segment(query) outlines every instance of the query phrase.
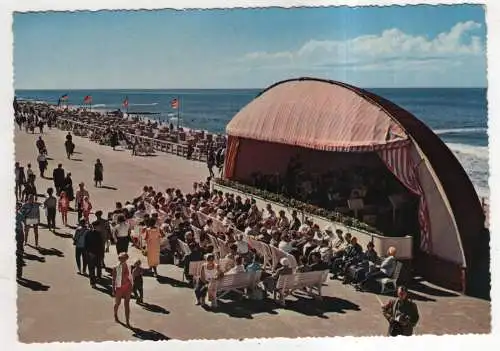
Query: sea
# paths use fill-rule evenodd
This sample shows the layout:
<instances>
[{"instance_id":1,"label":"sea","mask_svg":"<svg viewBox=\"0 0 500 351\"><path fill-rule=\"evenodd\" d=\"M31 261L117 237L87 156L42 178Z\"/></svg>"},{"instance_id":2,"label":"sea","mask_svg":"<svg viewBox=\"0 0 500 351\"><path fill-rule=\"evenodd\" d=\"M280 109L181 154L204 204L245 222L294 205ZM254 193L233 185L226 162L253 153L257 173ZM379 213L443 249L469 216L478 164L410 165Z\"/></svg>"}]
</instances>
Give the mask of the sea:
<instances>
[{"instance_id":1,"label":"sea","mask_svg":"<svg viewBox=\"0 0 500 351\"><path fill-rule=\"evenodd\" d=\"M489 171L488 160L487 103L486 88L367 88L372 92L390 100L409 111L426 124L440 137L453 152L468 174L480 198L489 198L489 188L488 183ZM133 113L155 113L149 118L168 121L179 114L181 125L191 128L206 130L215 133L224 133L227 124L237 112L250 102L260 93L261 89L240 89L178 90L171 89L167 90L19 90L15 92L18 99L47 102L56 105L60 96L68 94L68 105L77 106L83 103L83 98L87 95L92 96L92 110L103 111L126 110L123 105L125 98L129 101L128 112ZM180 101L180 110L172 110L170 102L176 98Z\"/></svg>"}]
</instances>

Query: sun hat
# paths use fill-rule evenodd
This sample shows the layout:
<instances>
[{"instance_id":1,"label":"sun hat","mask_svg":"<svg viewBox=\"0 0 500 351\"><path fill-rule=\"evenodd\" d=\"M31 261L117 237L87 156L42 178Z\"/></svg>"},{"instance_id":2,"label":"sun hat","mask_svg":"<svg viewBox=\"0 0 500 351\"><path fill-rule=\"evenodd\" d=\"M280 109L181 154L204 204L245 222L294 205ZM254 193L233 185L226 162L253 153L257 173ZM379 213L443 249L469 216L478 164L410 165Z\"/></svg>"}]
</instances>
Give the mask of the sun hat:
<instances>
[{"instance_id":1,"label":"sun hat","mask_svg":"<svg viewBox=\"0 0 500 351\"><path fill-rule=\"evenodd\" d=\"M283 267L284 266L288 267L290 264L289 260L287 259L289 258L284 257L282 259L281 257L280 263Z\"/></svg>"}]
</instances>

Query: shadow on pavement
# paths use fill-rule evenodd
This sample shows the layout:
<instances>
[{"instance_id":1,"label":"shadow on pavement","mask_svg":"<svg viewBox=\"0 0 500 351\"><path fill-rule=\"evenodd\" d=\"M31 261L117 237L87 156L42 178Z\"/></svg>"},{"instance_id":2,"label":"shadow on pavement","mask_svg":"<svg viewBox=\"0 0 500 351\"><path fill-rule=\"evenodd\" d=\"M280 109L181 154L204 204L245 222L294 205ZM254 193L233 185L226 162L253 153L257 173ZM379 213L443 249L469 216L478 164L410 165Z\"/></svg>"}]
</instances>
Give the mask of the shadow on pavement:
<instances>
[{"instance_id":1,"label":"shadow on pavement","mask_svg":"<svg viewBox=\"0 0 500 351\"><path fill-rule=\"evenodd\" d=\"M169 311L162 307L157 305L143 302L137 304L140 306L145 310L151 312L165 314L170 314L170 311Z\"/></svg>"},{"instance_id":2,"label":"shadow on pavement","mask_svg":"<svg viewBox=\"0 0 500 351\"><path fill-rule=\"evenodd\" d=\"M80 162L84 161L82 160L84 159L77 158L73 158L69 160Z\"/></svg>"},{"instance_id":3,"label":"shadow on pavement","mask_svg":"<svg viewBox=\"0 0 500 351\"><path fill-rule=\"evenodd\" d=\"M44 257L32 254L31 254L24 252L23 257L25 259L33 261L44 262L46 261Z\"/></svg>"},{"instance_id":4,"label":"shadow on pavement","mask_svg":"<svg viewBox=\"0 0 500 351\"><path fill-rule=\"evenodd\" d=\"M52 233L54 233L54 235L55 235L62 238L73 238L73 235L66 233L64 233L56 231Z\"/></svg>"},{"instance_id":5,"label":"shadow on pavement","mask_svg":"<svg viewBox=\"0 0 500 351\"><path fill-rule=\"evenodd\" d=\"M64 253L61 251L57 249L53 248L48 249L40 247L37 249L39 253L45 256L51 256L64 257Z\"/></svg>"},{"instance_id":6,"label":"shadow on pavement","mask_svg":"<svg viewBox=\"0 0 500 351\"><path fill-rule=\"evenodd\" d=\"M124 323L120 321L119 324L133 332L132 336L139 339L144 340L154 341L171 340L171 338L166 336L163 334L157 331L151 329L149 330L144 330L140 328L132 326L128 326Z\"/></svg>"},{"instance_id":7,"label":"shadow on pavement","mask_svg":"<svg viewBox=\"0 0 500 351\"><path fill-rule=\"evenodd\" d=\"M118 190L118 188L110 186L104 185L103 185L99 188L113 190Z\"/></svg>"},{"instance_id":8,"label":"shadow on pavement","mask_svg":"<svg viewBox=\"0 0 500 351\"><path fill-rule=\"evenodd\" d=\"M252 319L254 314L266 313L276 315L279 309L289 310L309 316L313 316L325 319L330 318L324 313L337 313L344 314L348 311L362 311L358 305L346 300L340 298L324 296L322 301L295 295L296 300L287 299L285 307L280 305L269 299L261 300L253 300L237 298L234 301L226 302L219 301L218 307L212 311L215 313L224 313L229 315L230 317Z\"/></svg>"},{"instance_id":9,"label":"shadow on pavement","mask_svg":"<svg viewBox=\"0 0 500 351\"><path fill-rule=\"evenodd\" d=\"M176 279L165 276L157 275L157 276L156 280L161 284L169 284L174 287L189 288L191 288L191 285L187 282L183 282Z\"/></svg>"},{"instance_id":10,"label":"shadow on pavement","mask_svg":"<svg viewBox=\"0 0 500 351\"><path fill-rule=\"evenodd\" d=\"M132 336L142 340L157 341L167 340L171 340L172 339L159 332L154 330L146 330L148 331L135 327L130 327L129 329L135 333Z\"/></svg>"},{"instance_id":11,"label":"shadow on pavement","mask_svg":"<svg viewBox=\"0 0 500 351\"><path fill-rule=\"evenodd\" d=\"M22 286L30 289L34 291L45 291L49 290L50 286L42 284L42 283L25 278L17 278L17 283Z\"/></svg>"}]
</instances>

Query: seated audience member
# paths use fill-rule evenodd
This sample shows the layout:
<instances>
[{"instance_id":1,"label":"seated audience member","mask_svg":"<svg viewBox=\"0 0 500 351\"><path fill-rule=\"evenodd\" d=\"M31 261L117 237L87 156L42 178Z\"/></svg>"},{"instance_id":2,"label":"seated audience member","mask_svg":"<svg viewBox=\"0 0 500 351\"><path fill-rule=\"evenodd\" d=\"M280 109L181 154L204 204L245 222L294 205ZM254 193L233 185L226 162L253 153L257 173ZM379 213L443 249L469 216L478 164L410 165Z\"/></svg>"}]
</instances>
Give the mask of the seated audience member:
<instances>
[{"instance_id":1,"label":"seated audience member","mask_svg":"<svg viewBox=\"0 0 500 351\"><path fill-rule=\"evenodd\" d=\"M244 257L248 255L249 251L249 247L247 242L243 240L243 235L239 234L236 236L236 240L235 244L237 245L237 254L242 256Z\"/></svg>"},{"instance_id":2,"label":"seated audience member","mask_svg":"<svg viewBox=\"0 0 500 351\"><path fill-rule=\"evenodd\" d=\"M292 220L291 218L289 229L291 230L298 231L301 226L301 222L298 218L297 212L298 211L294 210L292 212Z\"/></svg>"},{"instance_id":3,"label":"seated audience member","mask_svg":"<svg viewBox=\"0 0 500 351\"><path fill-rule=\"evenodd\" d=\"M306 258L308 258L310 254L317 246L314 242L312 235L308 234L304 237L305 242L303 245L302 251L302 255Z\"/></svg>"},{"instance_id":4,"label":"seated audience member","mask_svg":"<svg viewBox=\"0 0 500 351\"><path fill-rule=\"evenodd\" d=\"M335 258L333 262L332 271L333 274L332 279L336 279L339 274L345 276L345 269L352 264L356 263L359 258L363 253L362 247L357 243L357 237L352 237L349 244L343 252L341 258Z\"/></svg>"},{"instance_id":5,"label":"seated audience member","mask_svg":"<svg viewBox=\"0 0 500 351\"><path fill-rule=\"evenodd\" d=\"M207 219L205 226L203 228L204 231L211 234L214 233L213 221L210 217L209 219Z\"/></svg>"},{"instance_id":6,"label":"seated audience member","mask_svg":"<svg viewBox=\"0 0 500 351\"><path fill-rule=\"evenodd\" d=\"M322 261L319 252L314 252L312 253L311 254L311 260L312 262L310 266L310 270L313 271L318 271L329 270L329 266L328 263Z\"/></svg>"},{"instance_id":7,"label":"seated audience member","mask_svg":"<svg viewBox=\"0 0 500 351\"><path fill-rule=\"evenodd\" d=\"M365 290L366 284L379 278L390 277L392 276L396 267L397 262L395 257L396 251L396 247L390 247L387 253L387 257L381 262L380 266L376 265L373 270L366 275L365 279L362 280L357 287L361 290Z\"/></svg>"},{"instance_id":8,"label":"seated audience member","mask_svg":"<svg viewBox=\"0 0 500 351\"><path fill-rule=\"evenodd\" d=\"M294 249L294 247L290 237L288 236L290 235L282 235L281 241L279 243L278 248L283 251L287 253L291 253Z\"/></svg>"},{"instance_id":9,"label":"seated audience member","mask_svg":"<svg viewBox=\"0 0 500 351\"><path fill-rule=\"evenodd\" d=\"M368 272L375 266L379 259L377 253L374 249L374 244L370 241L367 245L367 249L363 254L359 262L355 264L350 266L347 270L347 276L348 280L352 279L356 282L363 280Z\"/></svg>"},{"instance_id":10,"label":"seated audience member","mask_svg":"<svg viewBox=\"0 0 500 351\"><path fill-rule=\"evenodd\" d=\"M239 256L236 256L235 261L235 266L229 270L226 274L232 274L243 273L246 271L243 262L243 257Z\"/></svg>"},{"instance_id":11,"label":"seated audience member","mask_svg":"<svg viewBox=\"0 0 500 351\"><path fill-rule=\"evenodd\" d=\"M220 268L223 272L227 272L228 271L234 267L236 263L235 261L237 256L237 245L232 243L229 247L229 252L220 263Z\"/></svg>"},{"instance_id":12,"label":"seated audience member","mask_svg":"<svg viewBox=\"0 0 500 351\"><path fill-rule=\"evenodd\" d=\"M276 224L279 229L284 230L288 229L290 225L288 218L287 218L284 210L280 210L279 213L278 220Z\"/></svg>"},{"instance_id":13,"label":"seated audience member","mask_svg":"<svg viewBox=\"0 0 500 351\"><path fill-rule=\"evenodd\" d=\"M333 256L333 253L328 240L325 239L320 242L320 246L316 249L315 249L320 255L322 261L326 263L330 263Z\"/></svg>"},{"instance_id":14,"label":"seated audience member","mask_svg":"<svg viewBox=\"0 0 500 351\"><path fill-rule=\"evenodd\" d=\"M308 264L308 260L306 256L301 256L299 260L299 264L296 269L295 272L298 273L303 273L311 271L311 267Z\"/></svg>"},{"instance_id":15,"label":"seated audience member","mask_svg":"<svg viewBox=\"0 0 500 351\"><path fill-rule=\"evenodd\" d=\"M250 264L247 265L246 270L248 272L255 272L262 271L262 267L258 261L257 263L257 256L254 254L252 254L252 256L250 260Z\"/></svg>"}]
</instances>

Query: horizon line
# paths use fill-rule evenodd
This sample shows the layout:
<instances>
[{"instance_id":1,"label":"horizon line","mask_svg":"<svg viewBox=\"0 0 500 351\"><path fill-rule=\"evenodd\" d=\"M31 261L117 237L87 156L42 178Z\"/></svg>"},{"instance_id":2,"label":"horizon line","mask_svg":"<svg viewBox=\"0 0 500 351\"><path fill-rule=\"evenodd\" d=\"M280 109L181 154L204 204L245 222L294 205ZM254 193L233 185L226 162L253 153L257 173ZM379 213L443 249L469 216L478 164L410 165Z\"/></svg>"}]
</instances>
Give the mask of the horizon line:
<instances>
[{"instance_id":1,"label":"horizon line","mask_svg":"<svg viewBox=\"0 0 500 351\"><path fill-rule=\"evenodd\" d=\"M142 90L188 90L264 90L269 87L262 88L258 88L252 87L254 88L44 88L40 89L34 88L18 88L13 90L16 91L76 91L80 91L99 90L104 91L121 90L125 91ZM487 86L394 86L390 87L386 86L380 87L366 87L358 86L359 88L366 89L487 89Z\"/></svg>"}]
</instances>

